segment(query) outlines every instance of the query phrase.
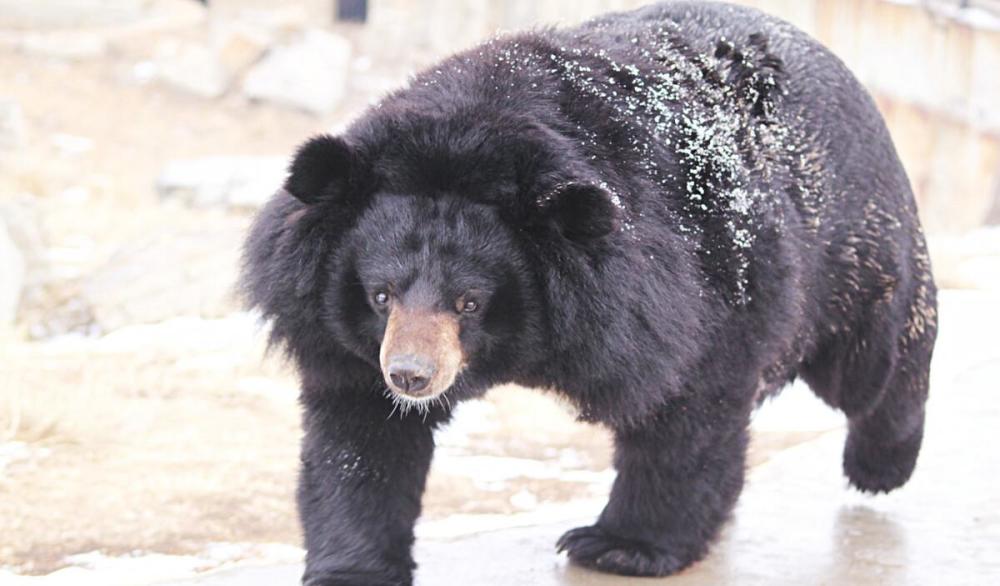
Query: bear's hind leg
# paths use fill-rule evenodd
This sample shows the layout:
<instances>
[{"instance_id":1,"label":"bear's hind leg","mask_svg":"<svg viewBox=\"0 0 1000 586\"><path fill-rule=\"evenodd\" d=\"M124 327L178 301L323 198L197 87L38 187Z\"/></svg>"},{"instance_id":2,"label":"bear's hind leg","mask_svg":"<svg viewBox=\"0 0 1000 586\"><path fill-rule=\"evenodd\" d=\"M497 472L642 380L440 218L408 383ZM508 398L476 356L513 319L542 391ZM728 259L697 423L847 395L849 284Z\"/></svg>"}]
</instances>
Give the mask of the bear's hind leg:
<instances>
[{"instance_id":1,"label":"bear's hind leg","mask_svg":"<svg viewBox=\"0 0 1000 586\"><path fill-rule=\"evenodd\" d=\"M900 409L898 405L890 407L884 404L872 414L856 420L851 420L843 457L844 472L853 486L864 492L877 493L888 492L905 484L913 472L922 442L924 421L924 414L922 406L918 409ZM885 403L895 403L892 393Z\"/></svg>"},{"instance_id":2,"label":"bear's hind leg","mask_svg":"<svg viewBox=\"0 0 1000 586\"><path fill-rule=\"evenodd\" d=\"M922 443L930 364L936 333L935 295L932 285L920 289L916 299L907 310L893 316L873 312L867 326L854 333L852 338L832 343L801 370L803 377L818 395L832 406L844 412L849 421L849 431L843 455L843 469L851 484L860 490L872 493L888 492L905 484L913 472Z\"/></svg>"},{"instance_id":3,"label":"bear's hind leg","mask_svg":"<svg viewBox=\"0 0 1000 586\"><path fill-rule=\"evenodd\" d=\"M576 563L597 570L631 576L664 576L678 572L703 557L732 509L743 486L751 392L723 396L713 393L692 393L691 398L674 400L659 414L640 426L616 431L615 466L618 472L608 503L595 525L574 529L561 536L557 547Z\"/></svg>"},{"instance_id":4,"label":"bear's hind leg","mask_svg":"<svg viewBox=\"0 0 1000 586\"><path fill-rule=\"evenodd\" d=\"M925 416L925 404L928 394L930 353L928 349L919 360L901 360L888 381L877 406L872 410L849 418L849 431L843 455L843 470L853 486L863 491L873 493L888 492L905 484L914 470L922 442Z\"/></svg>"}]
</instances>

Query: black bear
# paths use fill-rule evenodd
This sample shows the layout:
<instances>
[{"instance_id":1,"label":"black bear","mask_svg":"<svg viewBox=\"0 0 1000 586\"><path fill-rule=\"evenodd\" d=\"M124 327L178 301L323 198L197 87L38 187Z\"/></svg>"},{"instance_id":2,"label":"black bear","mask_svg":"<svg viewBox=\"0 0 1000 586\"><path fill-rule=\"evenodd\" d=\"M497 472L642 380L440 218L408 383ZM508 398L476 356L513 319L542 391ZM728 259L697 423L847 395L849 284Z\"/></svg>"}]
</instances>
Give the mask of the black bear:
<instances>
[{"instance_id":1,"label":"black bear","mask_svg":"<svg viewBox=\"0 0 1000 586\"><path fill-rule=\"evenodd\" d=\"M576 405L581 419L613 430L617 475L608 504L594 524L567 532L557 544L577 564L617 574L663 577L702 558L733 508L743 484L748 420L753 407L798 376L850 421L842 467L853 485L866 492L889 492L909 479L921 445L929 365L936 333L936 292L910 185L872 99L838 59L795 27L751 9L703 2L671 2L592 20L576 28L546 29L501 37L440 62L360 116L341 136L318 136L298 149L283 188L261 212L245 245L244 287L250 304L270 320L272 341L285 348L300 372L304 430L298 500L307 553L304 584L409 584L413 580L412 535L434 446L433 429L447 420L454 405L503 382L555 390Z\"/></svg>"}]
</instances>

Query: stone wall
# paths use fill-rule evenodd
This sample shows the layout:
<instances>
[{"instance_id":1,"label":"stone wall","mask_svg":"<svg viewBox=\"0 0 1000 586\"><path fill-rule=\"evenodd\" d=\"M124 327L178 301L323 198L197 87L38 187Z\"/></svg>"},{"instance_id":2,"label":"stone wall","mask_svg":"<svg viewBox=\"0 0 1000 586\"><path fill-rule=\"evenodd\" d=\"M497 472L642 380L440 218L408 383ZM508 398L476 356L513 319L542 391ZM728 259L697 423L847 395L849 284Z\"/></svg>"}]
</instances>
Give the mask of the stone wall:
<instances>
[{"instance_id":1,"label":"stone wall","mask_svg":"<svg viewBox=\"0 0 1000 586\"><path fill-rule=\"evenodd\" d=\"M996 211L1000 200L1000 13L954 9L954 3L872 0L759 0L748 3L787 17L833 49L875 95L887 121L916 192L925 226L930 233L949 233L965 231L998 219Z\"/></svg>"},{"instance_id":2,"label":"stone wall","mask_svg":"<svg viewBox=\"0 0 1000 586\"><path fill-rule=\"evenodd\" d=\"M733 0L781 16L812 34L839 55L872 91L887 120L916 192L928 232L940 234L961 233L988 223L1000 222L1000 0ZM426 64L450 52L471 45L499 31L576 22L606 11L625 10L648 4L646 0L369 0L369 19L367 25L342 27L358 56L373 55L372 63L409 68ZM5 28L107 25L128 20L143 11L169 2L193 7L193 0L0 0L0 32ZM275 20L299 27L332 26L338 0L208 0L212 22ZM387 80L397 84L397 75L387 72Z\"/></svg>"},{"instance_id":3,"label":"stone wall","mask_svg":"<svg viewBox=\"0 0 1000 586\"><path fill-rule=\"evenodd\" d=\"M889 125L916 191L928 232L947 233L969 230L1000 216L1000 50L1000 13L981 9L957 9L958 2L890 0L736 0L783 17L812 34L842 58L875 95ZM385 43L442 54L470 45L499 31L548 23L575 22L608 10L623 10L647 4L637 0L510 0L502 3L479 0L372 0L369 27L371 35Z\"/></svg>"}]
</instances>

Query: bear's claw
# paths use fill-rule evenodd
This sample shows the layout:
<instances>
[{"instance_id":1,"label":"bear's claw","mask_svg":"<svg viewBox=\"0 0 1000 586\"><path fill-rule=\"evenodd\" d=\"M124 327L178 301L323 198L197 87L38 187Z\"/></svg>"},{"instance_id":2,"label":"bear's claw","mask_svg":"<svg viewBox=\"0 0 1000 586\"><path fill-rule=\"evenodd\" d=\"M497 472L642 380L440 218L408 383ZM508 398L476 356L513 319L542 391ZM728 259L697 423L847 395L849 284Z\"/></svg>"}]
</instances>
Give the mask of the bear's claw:
<instances>
[{"instance_id":1,"label":"bear's claw","mask_svg":"<svg viewBox=\"0 0 1000 586\"><path fill-rule=\"evenodd\" d=\"M678 572L692 562L686 562L655 546L640 541L617 537L595 525L576 528L565 533L557 542L558 551L567 553L570 560L584 567L604 572L630 576L639 576L662 577Z\"/></svg>"}]
</instances>

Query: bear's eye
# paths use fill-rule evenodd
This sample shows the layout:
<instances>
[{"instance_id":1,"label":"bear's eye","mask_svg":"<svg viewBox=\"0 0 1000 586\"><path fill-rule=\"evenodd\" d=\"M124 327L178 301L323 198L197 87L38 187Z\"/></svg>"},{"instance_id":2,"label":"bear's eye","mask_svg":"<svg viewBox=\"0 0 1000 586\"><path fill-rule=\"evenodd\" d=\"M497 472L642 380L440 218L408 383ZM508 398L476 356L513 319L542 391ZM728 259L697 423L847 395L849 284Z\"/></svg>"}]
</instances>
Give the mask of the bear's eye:
<instances>
[{"instance_id":1,"label":"bear's eye","mask_svg":"<svg viewBox=\"0 0 1000 586\"><path fill-rule=\"evenodd\" d=\"M389 296L387 292L383 291L377 291L373 296L373 300L375 304L379 306L383 306L387 304L389 300Z\"/></svg>"},{"instance_id":2,"label":"bear's eye","mask_svg":"<svg viewBox=\"0 0 1000 586\"><path fill-rule=\"evenodd\" d=\"M456 299L454 307L455 311L459 313L476 313L480 308L481 304L479 300L482 294L481 290L475 289L467 291Z\"/></svg>"}]
</instances>

